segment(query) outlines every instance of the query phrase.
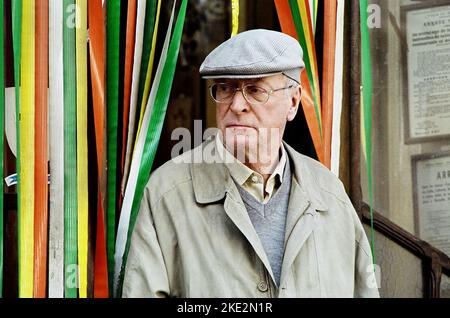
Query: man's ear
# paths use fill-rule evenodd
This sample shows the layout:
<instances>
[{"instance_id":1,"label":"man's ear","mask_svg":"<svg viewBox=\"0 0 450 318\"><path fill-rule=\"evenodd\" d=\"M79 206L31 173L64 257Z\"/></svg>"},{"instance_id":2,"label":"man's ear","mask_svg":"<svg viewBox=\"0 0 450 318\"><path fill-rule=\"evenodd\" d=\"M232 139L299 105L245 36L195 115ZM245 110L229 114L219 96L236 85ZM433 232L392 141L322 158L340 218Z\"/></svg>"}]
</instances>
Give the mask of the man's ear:
<instances>
[{"instance_id":1,"label":"man's ear","mask_svg":"<svg viewBox=\"0 0 450 318\"><path fill-rule=\"evenodd\" d=\"M293 92L291 96L291 102L289 110L287 116L287 121L292 121L295 117L297 113L298 109L301 100L302 92L302 88L300 84L297 88L293 89Z\"/></svg>"}]
</instances>

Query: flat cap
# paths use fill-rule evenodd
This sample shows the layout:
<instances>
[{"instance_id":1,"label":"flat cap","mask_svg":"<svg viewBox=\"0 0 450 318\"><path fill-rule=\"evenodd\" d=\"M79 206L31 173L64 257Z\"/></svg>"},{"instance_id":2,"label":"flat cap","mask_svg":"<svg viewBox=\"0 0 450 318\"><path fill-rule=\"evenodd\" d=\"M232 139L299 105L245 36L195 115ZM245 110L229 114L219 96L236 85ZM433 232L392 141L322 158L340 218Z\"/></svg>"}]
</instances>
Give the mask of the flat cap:
<instances>
[{"instance_id":1,"label":"flat cap","mask_svg":"<svg viewBox=\"0 0 450 318\"><path fill-rule=\"evenodd\" d=\"M301 70L304 68L303 56L303 52L301 47L297 40L290 36L280 32L262 29L256 29L240 33L224 42L212 51L205 59L200 68L200 73L203 78L256 78L269 76L279 74L283 74L299 83Z\"/></svg>"}]
</instances>

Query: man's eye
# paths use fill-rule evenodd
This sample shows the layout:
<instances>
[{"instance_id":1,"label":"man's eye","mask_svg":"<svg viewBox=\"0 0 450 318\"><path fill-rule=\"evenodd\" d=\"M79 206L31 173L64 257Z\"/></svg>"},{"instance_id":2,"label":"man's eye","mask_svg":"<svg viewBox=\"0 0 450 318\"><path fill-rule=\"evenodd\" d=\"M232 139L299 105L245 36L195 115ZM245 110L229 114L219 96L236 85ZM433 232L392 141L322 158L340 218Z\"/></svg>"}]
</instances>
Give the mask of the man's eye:
<instances>
[{"instance_id":1,"label":"man's eye","mask_svg":"<svg viewBox=\"0 0 450 318\"><path fill-rule=\"evenodd\" d=\"M262 88L257 86L247 86L247 88L246 89L249 94L264 94L265 92L266 91Z\"/></svg>"},{"instance_id":2,"label":"man's eye","mask_svg":"<svg viewBox=\"0 0 450 318\"><path fill-rule=\"evenodd\" d=\"M231 86L225 85L219 85L217 89L219 91L217 92L224 93L229 93L233 91L233 88Z\"/></svg>"}]
</instances>

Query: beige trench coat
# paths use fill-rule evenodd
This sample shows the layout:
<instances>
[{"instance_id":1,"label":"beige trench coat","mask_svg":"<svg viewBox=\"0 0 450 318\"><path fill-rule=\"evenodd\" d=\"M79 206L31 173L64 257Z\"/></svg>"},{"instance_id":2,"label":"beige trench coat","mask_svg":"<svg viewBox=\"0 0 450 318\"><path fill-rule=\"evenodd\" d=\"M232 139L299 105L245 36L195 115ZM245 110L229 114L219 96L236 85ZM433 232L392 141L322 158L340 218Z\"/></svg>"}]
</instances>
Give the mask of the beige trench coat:
<instances>
[{"instance_id":1,"label":"beige trench coat","mask_svg":"<svg viewBox=\"0 0 450 318\"><path fill-rule=\"evenodd\" d=\"M145 189L132 239L124 277L123 297L338 297L379 297L372 269L370 247L362 226L341 182L327 169L317 162L300 154L285 144L293 169L293 176L286 224L285 247L280 286L276 286L268 259L236 187L225 165L221 163L213 141L206 141L200 146L168 162L153 173ZM199 158L204 158L202 163L180 163Z\"/></svg>"}]
</instances>

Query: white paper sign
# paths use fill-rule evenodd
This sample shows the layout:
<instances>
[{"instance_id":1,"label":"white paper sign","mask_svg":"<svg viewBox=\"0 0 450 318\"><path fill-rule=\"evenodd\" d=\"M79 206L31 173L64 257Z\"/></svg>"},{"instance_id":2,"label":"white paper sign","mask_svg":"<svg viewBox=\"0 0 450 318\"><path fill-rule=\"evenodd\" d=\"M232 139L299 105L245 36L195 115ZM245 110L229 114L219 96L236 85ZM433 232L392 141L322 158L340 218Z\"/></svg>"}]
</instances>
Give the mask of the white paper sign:
<instances>
[{"instance_id":1,"label":"white paper sign","mask_svg":"<svg viewBox=\"0 0 450 318\"><path fill-rule=\"evenodd\" d=\"M416 209L418 222L417 226L418 236L444 252L450 256L450 153L449 155L426 159L417 160L415 167L416 185L415 183L416 197Z\"/></svg>"},{"instance_id":2,"label":"white paper sign","mask_svg":"<svg viewBox=\"0 0 450 318\"><path fill-rule=\"evenodd\" d=\"M408 135L410 139L419 138L435 138L450 135L450 5L446 5L408 11L406 14L407 48L408 105L407 105L409 125Z\"/></svg>"}]
</instances>

